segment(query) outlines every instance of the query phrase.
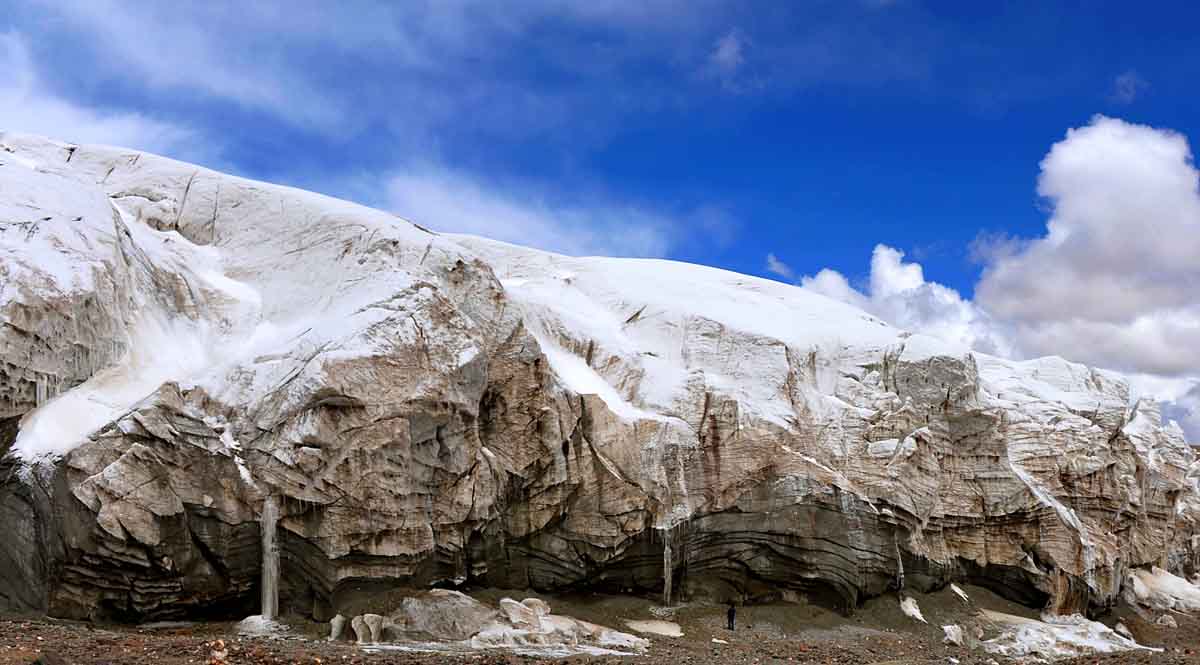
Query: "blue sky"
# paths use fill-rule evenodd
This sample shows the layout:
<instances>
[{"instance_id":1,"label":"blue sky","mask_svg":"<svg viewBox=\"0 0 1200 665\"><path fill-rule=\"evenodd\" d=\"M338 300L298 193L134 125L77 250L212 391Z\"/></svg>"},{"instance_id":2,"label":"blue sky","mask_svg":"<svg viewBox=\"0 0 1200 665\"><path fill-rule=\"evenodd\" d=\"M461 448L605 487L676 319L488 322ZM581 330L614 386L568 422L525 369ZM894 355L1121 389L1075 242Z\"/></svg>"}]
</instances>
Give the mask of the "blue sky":
<instances>
[{"instance_id":1,"label":"blue sky","mask_svg":"<svg viewBox=\"0 0 1200 665\"><path fill-rule=\"evenodd\" d=\"M1199 274L1184 267L1151 270L1134 280L1126 267L1105 272L1091 259L1121 248L1123 233L1147 232L1172 242L1133 249L1141 265L1176 265L1161 253L1194 244L1200 229L1191 212L1194 172L1186 140L1198 134L1200 65L1193 33L1200 11L1185 3L1139 3L1136 12L1115 3L971 3L914 1L762 2L683 1L308 3L135 3L7 0L0 16L0 128L146 149L248 176L300 186L390 209L432 228L468 231L567 252L666 256L791 281L861 305L895 323L955 338L981 349L1018 357L1056 353L1129 371L1172 400L1199 399L1197 359L1170 349L1200 341ZM1110 309L1102 292L1072 310L1072 294L1046 291L1037 278L1063 268L1062 285L1113 284L1138 306ZM1163 183L1167 212L1152 204L1076 212L1130 181L1143 183L1120 200L1133 200ZM1133 170L1143 155L1167 154L1150 182ZM1048 227L1074 228L1073 243L1059 244ZM1082 154L1112 172L1079 167L1071 155ZM1063 158L1046 167L1057 143Z\"/></svg>"}]
</instances>

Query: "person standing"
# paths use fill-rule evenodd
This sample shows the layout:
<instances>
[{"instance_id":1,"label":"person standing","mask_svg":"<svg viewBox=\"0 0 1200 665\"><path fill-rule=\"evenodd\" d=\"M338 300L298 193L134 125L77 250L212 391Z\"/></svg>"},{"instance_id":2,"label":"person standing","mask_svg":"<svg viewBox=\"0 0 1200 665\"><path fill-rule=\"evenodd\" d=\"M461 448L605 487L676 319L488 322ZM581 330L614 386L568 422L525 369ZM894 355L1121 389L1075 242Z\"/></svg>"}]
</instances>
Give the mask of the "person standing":
<instances>
[{"instance_id":1,"label":"person standing","mask_svg":"<svg viewBox=\"0 0 1200 665\"><path fill-rule=\"evenodd\" d=\"M735 630L735 626L736 610L734 603L730 600L727 611L727 616L728 630L732 631Z\"/></svg>"}]
</instances>

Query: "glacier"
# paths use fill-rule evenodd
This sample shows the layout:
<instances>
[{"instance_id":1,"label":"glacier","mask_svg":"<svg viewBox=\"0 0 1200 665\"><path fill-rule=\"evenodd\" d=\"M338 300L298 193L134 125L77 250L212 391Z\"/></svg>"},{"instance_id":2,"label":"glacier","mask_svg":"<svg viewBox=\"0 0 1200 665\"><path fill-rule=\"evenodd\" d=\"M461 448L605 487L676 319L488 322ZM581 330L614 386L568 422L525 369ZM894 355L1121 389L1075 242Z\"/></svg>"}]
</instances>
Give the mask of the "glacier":
<instances>
[{"instance_id":1,"label":"glacier","mask_svg":"<svg viewBox=\"0 0 1200 665\"><path fill-rule=\"evenodd\" d=\"M279 610L328 620L352 599L398 586L594 589L748 601L794 591L847 612L871 596L904 588L932 590L959 580L978 584L1055 616L1098 612L1159 570L1187 578L1199 571L1196 455L1152 401L1134 399L1122 375L1054 358L1010 361L891 326L859 309L784 283L666 260L563 256L477 237L435 233L391 214L301 190L256 182L141 152L0 133L0 378L0 515L15 536L0 545L0 561L21 574L0 580L0 608L76 618L129 620L257 612L263 563L260 521L274 522Z\"/></svg>"}]
</instances>

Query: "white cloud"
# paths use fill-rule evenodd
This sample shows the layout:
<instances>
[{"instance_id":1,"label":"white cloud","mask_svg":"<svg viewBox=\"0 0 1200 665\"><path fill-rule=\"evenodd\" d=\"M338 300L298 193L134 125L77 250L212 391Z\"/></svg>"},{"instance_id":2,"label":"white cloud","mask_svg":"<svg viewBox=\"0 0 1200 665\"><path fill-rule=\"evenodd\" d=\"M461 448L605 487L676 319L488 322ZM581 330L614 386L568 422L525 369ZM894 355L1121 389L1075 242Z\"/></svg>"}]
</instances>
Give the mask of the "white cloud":
<instances>
[{"instance_id":1,"label":"white cloud","mask_svg":"<svg viewBox=\"0 0 1200 665\"><path fill-rule=\"evenodd\" d=\"M1010 323L1018 346L1025 355L1064 354L1085 362L1129 371L1179 376L1196 374L1200 364L1200 181L1186 139L1177 133L1098 116L1089 125L1069 132L1043 160L1038 189L1053 207L1045 235L1029 242L1023 249L988 263L976 291L978 303L996 317Z\"/></svg>"},{"instance_id":2,"label":"white cloud","mask_svg":"<svg viewBox=\"0 0 1200 665\"><path fill-rule=\"evenodd\" d=\"M969 256L972 262L982 265L986 265L1007 258L1020 252L1026 247L1028 241L1004 232L988 232L984 231L977 234L968 246Z\"/></svg>"},{"instance_id":3,"label":"white cloud","mask_svg":"<svg viewBox=\"0 0 1200 665\"><path fill-rule=\"evenodd\" d=\"M508 137L556 131L569 133L577 140L583 128L570 120L582 111L600 117L659 104L668 91L649 86L634 87L648 60L676 56L682 45L698 39L712 19L693 2L605 2L565 3L542 0L482 3L471 0L395 3L184 3L101 0L25 0L51 18L36 25L46 39L67 39L90 58L87 69L90 80L111 80L146 95L186 106L201 102L268 114L297 128L341 138L389 129L393 140L427 151L449 132L476 129ZM552 66L570 71L573 80L623 83L619 96L580 85L561 86L530 81L521 70L532 32L540 48L555 49ZM547 25L578 25L593 30L634 35L619 50L589 41L566 46L561 38L543 39L538 30Z\"/></svg>"},{"instance_id":4,"label":"white cloud","mask_svg":"<svg viewBox=\"0 0 1200 665\"><path fill-rule=\"evenodd\" d=\"M746 76L744 72L747 59L746 54L749 44L741 31L735 28L725 33L714 42L701 71L703 76L720 81L722 87L725 91L737 94L761 88L763 82Z\"/></svg>"},{"instance_id":5,"label":"white cloud","mask_svg":"<svg viewBox=\"0 0 1200 665\"><path fill-rule=\"evenodd\" d=\"M115 2L111 0L70 0L44 7L56 11L59 24L73 28L77 38L98 48L94 58L88 65L95 78L116 78L157 92L199 94L273 112L292 123L335 128L346 115L335 98L312 85L303 67L296 67L283 56L284 41L318 34L319 10L285 9L265 3L245 3L236 5ZM348 40L352 37L341 27L330 32ZM364 20L360 25L365 30L374 23Z\"/></svg>"},{"instance_id":6,"label":"white cloud","mask_svg":"<svg viewBox=\"0 0 1200 665\"><path fill-rule=\"evenodd\" d=\"M662 256L671 244L678 223L669 218L637 206L608 202L565 203L554 201L533 187L493 184L465 172L423 165L395 173L386 180L386 206L409 220L438 231L472 234L571 255Z\"/></svg>"},{"instance_id":7,"label":"white cloud","mask_svg":"<svg viewBox=\"0 0 1200 665\"><path fill-rule=\"evenodd\" d=\"M709 62L721 75L730 76L736 72L745 62L743 39L737 30L731 30L716 41L709 57Z\"/></svg>"},{"instance_id":8,"label":"white cloud","mask_svg":"<svg viewBox=\"0 0 1200 665\"><path fill-rule=\"evenodd\" d=\"M766 268L769 272L788 280L795 280L796 276L795 272L788 264L777 258L774 253L768 253L766 260Z\"/></svg>"},{"instance_id":9,"label":"white cloud","mask_svg":"<svg viewBox=\"0 0 1200 665\"><path fill-rule=\"evenodd\" d=\"M917 263L904 261L904 253L894 248L880 244L873 250L868 287L865 292L855 289L844 276L836 271L825 269L813 276L804 276L801 281L802 287L859 307L897 326L926 333L969 348L1004 355L1010 352L1009 343L990 322L987 316L955 290L925 279L922 267Z\"/></svg>"},{"instance_id":10,"label":"white cloud","mask_svg":"<svg viewBox=\"0 0 1200 665\"><path fill-rule=\"evenodd\" d=\"M439 154L439 147L482 137L514 140L547 137L568 142L576 149L584 142L602 143L623 130L625 117L667 109L684 110L710 102L687 83L692 76L718 82L724 92L788 91L827 82L873 85L881 81L924 81L940 50L929 26L897 26L892 20L866 18L858 5L848 4L817 19L797 21L804 9L782 8L777 25L734 27L743 13L739 4L722 0L694 0L567 2L531 0L491 3L463 0L387 3L185 3L103 0L10 0L16 21L60 63L51 83L99 94L106 89L196 117L197 127L210 118L237 119L242 127L260 127L266 114L300 132L343 142L369 136L376 141L389 140L399 153ZM799 29L779 32L784 23Z\"/></svg>"},{"instance_id":11,"label":"white cloud","mask_svg":"<svg viewBox=\"0 0 1200 665\"><path fill-rule=\"evenodd\" d=\"M868 310L872 309L870 297L853 288L843 274L831 269L823 269L813 276L805 276L801 278L800 283L802 287L822 294L840 301Z\"/></svg>"},{"instance_id":12,"label":"white cloud","mask_svg":"<svg viewBox=\"0 0 1200 665\"><path fill-rule=\"evenodd\" d=\"M56 95L46 87L40 79L28 45L20 33L0 33L0 119L0 131L13 131L45 135L60 140L84 143L100 143L132 147L162 153L190 153L190 146L197 137L187 129L134 112L93 108L78 104Z\"/></svg>"},{"instance_id":13,"label":"white cloud","mask_svg":"<svg viewBox=\"0 0 1200 665\"><path fill-rule=\"evenodd\" d=\"M870 283L872 296L880 299L904 294L920 288L926 284L921 266L916 263L903 263L904 253L885 245L877 245L873 252L871 266Z\"/></svg>"},{"instance_id":14,"label":"white cloud","mask_svg":"<svg viewBox=\"0 0 1200 665\"><path fill-rule=\"evenodd\" d=\"M1123 104L1133 103L1149 87L1149 83L1144 80L1135 70L1128 70L1115 77L1110 98L1115 102Z\"/></svg>"}]
</instances>

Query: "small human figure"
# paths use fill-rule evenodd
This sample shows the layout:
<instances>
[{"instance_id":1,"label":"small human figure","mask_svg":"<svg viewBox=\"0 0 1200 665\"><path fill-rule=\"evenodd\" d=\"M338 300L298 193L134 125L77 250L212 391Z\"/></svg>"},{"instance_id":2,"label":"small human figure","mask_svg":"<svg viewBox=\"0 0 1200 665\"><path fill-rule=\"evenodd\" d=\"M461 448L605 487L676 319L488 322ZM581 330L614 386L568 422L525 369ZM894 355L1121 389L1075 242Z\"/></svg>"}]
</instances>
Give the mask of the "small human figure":
<instances>
[{"instance_id":1,"label":"small human figure","mask_svg":"<svg viewBox=\"0 0 1200 665\"><path fill-rule=\"evenodd\" d=\"M732 631L735 630L736 609L734 604L731 600L728 605L727 614L728 630Z\"/></svg>"}]
</instances>

